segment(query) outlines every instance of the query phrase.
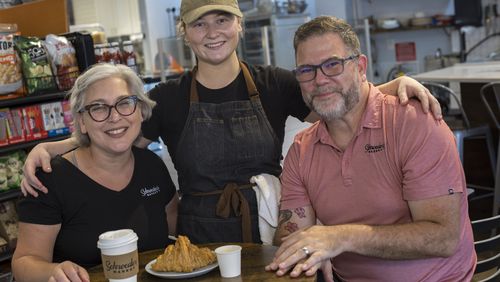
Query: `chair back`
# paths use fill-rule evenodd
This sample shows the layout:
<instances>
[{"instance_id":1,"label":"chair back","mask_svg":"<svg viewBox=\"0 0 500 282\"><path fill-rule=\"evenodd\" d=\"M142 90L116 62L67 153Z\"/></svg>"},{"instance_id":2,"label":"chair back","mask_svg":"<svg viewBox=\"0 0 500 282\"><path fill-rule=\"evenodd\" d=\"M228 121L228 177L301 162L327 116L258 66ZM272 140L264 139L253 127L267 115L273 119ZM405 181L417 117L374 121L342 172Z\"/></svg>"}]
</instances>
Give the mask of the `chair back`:
<instances>
[{"instance_id":1,"label":"chair back","mask_svg":"<svg viewBox=\"0 0 500 282\"><path fill-rule=\"evenodd\" d=\"M481 98L486 108L496 127L500 130L500 124L499 120L500 114L500 81L498 82L492 82L485 85L480 89Z\"/></svg>"},{"instance_id":2,"label":"chair back","mask_svg":"<svg viewBox=\"0 0 500 282\"><path fill-rule=\"evenodd\" d=\"M449 109L449 104L452 98L458 106L458 109L465 128L471 128L470 122L457 94L450 88L438 83L434 82L427 82L425 81L420 83L425 86L431 93L441 104L443 111L443 115L447 115L447 109ZM444 106L443 103L447 103Z\"/></svg>"},{"instance_id":3,"label":"chair back","mask_svg":"<svg viewBox=\"0 0 500 282\"><path fill-rule=\"evenodd\" d=\"M500 228L500 215L495 216L483 219L472 221L472 227L475 238L474 245L478 258L475 274L487 272L489 276L479 281L483 282L496 281L500 281L500 235L498 231Z\"/></svg>"}]
</instances>

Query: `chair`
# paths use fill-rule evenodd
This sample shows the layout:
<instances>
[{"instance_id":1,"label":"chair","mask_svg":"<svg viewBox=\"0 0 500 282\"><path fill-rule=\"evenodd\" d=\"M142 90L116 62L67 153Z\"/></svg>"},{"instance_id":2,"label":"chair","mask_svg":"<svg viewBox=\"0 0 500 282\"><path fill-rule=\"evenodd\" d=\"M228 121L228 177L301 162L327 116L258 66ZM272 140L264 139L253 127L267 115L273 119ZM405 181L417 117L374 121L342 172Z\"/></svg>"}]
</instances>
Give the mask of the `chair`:
<instances>
[{"instance_id":1,"label":"chair","mask_svg":"<svg viewBox=\"0 0 500 282\"><path fill-rule=\"evenodd\" d=\"M492 82L483 86L480 90L481 98L486 108L498 131L500 132L500 123L498 117L500 113L500 82ZM500 158L496 159L495 178L495 191L500 191ZM495 193L494 203L494 207L498 209L500 198L499 193ZM498 149L500 149L500 139L498 145Z\"/></svg>"},{"instance_id":2,"label":"chair","mask_svg":"<svg viewBox=\"0 0 500 282\"><path fill-rule=\"evenodd\" d=\"M453 90L441 84L433 82L421 82L424 86L428 88L431 93L440 101L444 118L454 133L459 154L460 159L463 164L464 158L464 145L466 139L479 138L485 139L491 168L493 174L495 177L496 163L496 155L493 138L489 125L476 126L472 126L457 95ZM485 187L468 183L467 186L475 189L488 191L488 193L479 195L478 196L472 195L469 199L474 200L486 197L494 196L493 215L498 214L498 207L499 209L497 198L500 199L500 190L497 190L492 187ZM458 105L458 109L454 111L450 109L451 98ZM494 191L499 191L498 194Z\"/></svg>"},{"instance_id":3,"label":"chair","mask_svg":"<svg viewBox=\"0 0 500 282\"><path fill-rule=\"evenodd\" d=\"M480 237L481 239L475 238L474 246L478 257L478 259L475 271L475 277L481 277L480 282L500 281L500 235L497 231L497 228L500 228L500 215L498 215L493 217L472 221L472 228L475 237ZM484 276L488 277L483 278Z\"/></svg>"}]
</instances>

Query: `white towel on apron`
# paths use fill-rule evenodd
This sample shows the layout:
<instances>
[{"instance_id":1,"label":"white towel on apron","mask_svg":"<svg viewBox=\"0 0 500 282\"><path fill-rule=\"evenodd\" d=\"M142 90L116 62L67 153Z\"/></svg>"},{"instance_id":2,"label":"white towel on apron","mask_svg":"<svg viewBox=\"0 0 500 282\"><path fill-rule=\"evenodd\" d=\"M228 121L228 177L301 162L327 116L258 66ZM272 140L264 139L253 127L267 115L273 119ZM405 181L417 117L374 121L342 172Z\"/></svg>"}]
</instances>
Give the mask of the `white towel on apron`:
<instances>
[{"instance_id":1,"label":"white towel on apron","mask_svg":"<svg viewBox=\"0 0 500 282\"><path fill-rule=\"evenodd\" d=\"M255 192L258 206L259 222L259 229L261 240L264 245L272 245L275 232L278 224L279 206L281 186L280 181L277 177L269 174L262 174L251 177L250 182L257 185L252 187Z\"/></svg>"}]
</instances>

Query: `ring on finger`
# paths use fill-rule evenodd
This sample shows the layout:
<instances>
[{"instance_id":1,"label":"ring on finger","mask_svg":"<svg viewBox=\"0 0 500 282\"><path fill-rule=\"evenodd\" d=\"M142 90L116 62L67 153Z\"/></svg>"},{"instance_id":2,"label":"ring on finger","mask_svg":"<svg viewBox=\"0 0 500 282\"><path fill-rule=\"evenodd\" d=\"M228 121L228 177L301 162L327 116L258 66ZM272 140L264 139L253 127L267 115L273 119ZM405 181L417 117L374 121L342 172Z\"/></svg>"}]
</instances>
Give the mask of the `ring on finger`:
<instances>
[{"instance_id":1,"label":"ring on finger","mask_svg":"<svg viewBox=\"0 0 500 282\"><path fill-rule=\"evenodd\" d=\"M307 247L303 247L301 250L305 253L306 256L308 256L312 253L311 252Z\"/></svg>"}]
</instances>

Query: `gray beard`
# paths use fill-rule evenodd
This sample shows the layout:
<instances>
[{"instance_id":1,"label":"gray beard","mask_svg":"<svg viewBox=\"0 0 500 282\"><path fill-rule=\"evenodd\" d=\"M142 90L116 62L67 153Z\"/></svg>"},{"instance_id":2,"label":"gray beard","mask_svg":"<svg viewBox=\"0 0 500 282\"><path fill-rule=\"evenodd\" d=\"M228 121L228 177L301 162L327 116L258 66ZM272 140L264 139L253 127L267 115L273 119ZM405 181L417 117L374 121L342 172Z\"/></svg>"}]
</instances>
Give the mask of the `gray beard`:
<instances>
[{"instance_id":1,"label":"gray beard","mask_svg":"<svg viewBox=\"0 0 500 282\"><path fill-rule=\"evenodd\" d=\"M349 88L345 91L338 90L332 89L327 89L327 91L334 91L340 93L341 97L333 106L329 105L325 106L325 103L316 103L314 97L314 96L320 92L319 89L310 95L307 95L304 99L308 107L318 114L322 120L327 121L331 121L335 120L340 119L346 115L350 110L352 110L359 101L360 91L360 87L358 81L354 81Z\"/></svg>"}]
</instances>

